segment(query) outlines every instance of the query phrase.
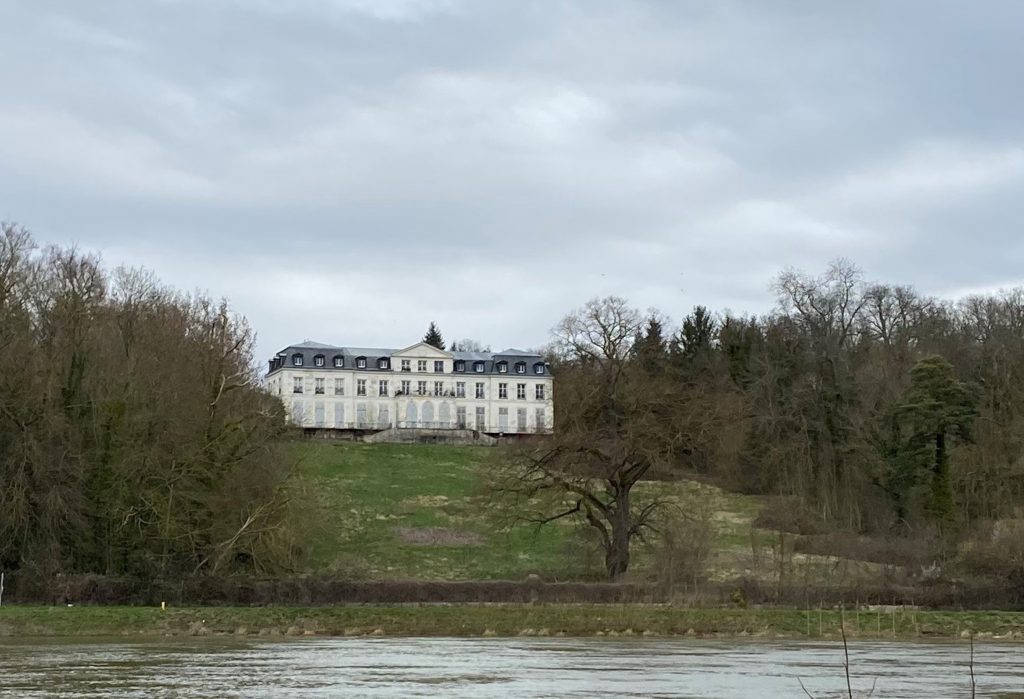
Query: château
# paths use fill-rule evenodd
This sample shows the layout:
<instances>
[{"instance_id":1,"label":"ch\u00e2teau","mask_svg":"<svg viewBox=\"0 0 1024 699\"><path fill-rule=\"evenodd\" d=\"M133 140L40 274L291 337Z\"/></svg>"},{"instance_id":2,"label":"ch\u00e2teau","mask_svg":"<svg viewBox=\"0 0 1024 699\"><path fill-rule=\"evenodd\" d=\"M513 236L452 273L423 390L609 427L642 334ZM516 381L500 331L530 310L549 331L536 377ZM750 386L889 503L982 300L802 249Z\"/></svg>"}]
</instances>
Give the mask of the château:
<instances>
[{"instance_id":1,"label":"ch\u00e2teau","mask_svg":"<svg viewBox=\"0 0 1024 699\"><path fill-rule=\"evenodd\" d=\"M490 435L504 435L551 432L553 423L553 381L549 366L539 354L512 349L496 352L445 351L423 342L401 349L340 347L309 341L285 348L270 360L266 381L269 392L281 398L292 421L305 428L325 430L370 431L397 429L473 430Z\"/></svg>"}]
</instances>

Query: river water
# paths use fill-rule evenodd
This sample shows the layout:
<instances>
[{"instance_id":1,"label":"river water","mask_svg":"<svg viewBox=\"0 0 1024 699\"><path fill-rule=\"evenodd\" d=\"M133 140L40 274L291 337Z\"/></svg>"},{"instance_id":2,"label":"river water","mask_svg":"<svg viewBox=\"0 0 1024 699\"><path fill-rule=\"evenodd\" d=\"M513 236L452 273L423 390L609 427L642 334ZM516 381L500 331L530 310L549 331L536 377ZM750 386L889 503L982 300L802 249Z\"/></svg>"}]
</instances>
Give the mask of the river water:
<instances>
[{"instance_id":1,"label":"river water","mask_svg":"<svg viewBox=\"0 0 1024 699\"><path fill-rule=\"evenodd\" d=\"M841 645L834 643L626 639L452 639L314 638L272 642L227 638L188 638L137 642L114 638L76 641L0 640L0 697L193 697L197 698L372 697L684 697L703 698L806 697L800 683L816 698L846 696ZM969 646L965 643L888 643L854 642L849 646L855 696L866 696L874 686L874 697L970 697ZM985 643L974 646L978 696L1006 697L1024 691L1024 645Z\"/></svg>"}]
</instances>

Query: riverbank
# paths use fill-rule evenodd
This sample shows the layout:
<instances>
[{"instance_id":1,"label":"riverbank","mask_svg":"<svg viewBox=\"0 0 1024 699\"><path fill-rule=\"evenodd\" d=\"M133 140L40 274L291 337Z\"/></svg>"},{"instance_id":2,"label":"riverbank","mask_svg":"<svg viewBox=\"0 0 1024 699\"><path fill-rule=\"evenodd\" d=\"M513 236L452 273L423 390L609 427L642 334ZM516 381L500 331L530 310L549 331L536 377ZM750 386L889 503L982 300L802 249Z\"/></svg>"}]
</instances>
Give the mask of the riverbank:
<instances>
[{"instance_id":1,"label":"riverbank","mask_svg":"<svg viewBox=\"0 0 1024 699\"><path fill-rule=\"evenodd\" d=\"M268 637L305 636L435 636L458 637L499 636L667 636L801 638L839 638L842 619L848 637L877 639L960 638L972 633L979 639L1024 640L1024 612L980 612L924 611L905 609L858 611L770 609L696 609L643 605L334 606L330 607L206 607L172 608L88 606L4 606L0 610L0 637L156 636L258 635Z\"/></svg>"}]
</instances>

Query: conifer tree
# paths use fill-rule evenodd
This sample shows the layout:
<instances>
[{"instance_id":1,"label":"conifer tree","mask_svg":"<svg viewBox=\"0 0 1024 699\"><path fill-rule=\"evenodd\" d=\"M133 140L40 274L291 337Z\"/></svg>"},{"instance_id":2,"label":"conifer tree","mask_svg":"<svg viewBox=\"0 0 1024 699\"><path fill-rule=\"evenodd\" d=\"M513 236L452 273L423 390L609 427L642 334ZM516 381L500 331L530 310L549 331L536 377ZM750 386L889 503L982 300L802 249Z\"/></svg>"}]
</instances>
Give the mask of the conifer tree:
<instances>
[{"instance_id":1,"label":"conifer tree","mask_svg":"<svg viewBox=\"0 0 1024 699\"><path fill-rule=\"evenodd\" d=\"M976 415L976 398L971 388L957 379L952 365L944 358L936 355L919 360L911 370L911 383L896 411L903 419L907 434L899 456L904 470L916 468L919 478L929 487L924 510L937 522L950 522L956 517L949 471L949 438L971 441L971 425Z\"/></svg>"},{"instance_id":2,"label":"conifer tree","mask_svg":"<svg viewBox=\"0 0 1024 699\"><path fill-rule=\"evenodd\" d=\"M425 343L442 350L446 349L442 334L441 334L434 321L431 321L428 329L423 340Z\"/></svg>"},{"instance_id":3,"label":"conifer tree","mask_svg":"<svg viewBox=\"0 0 1024 699\"><path fill-rule=\"evenodd\" d=\"M657 317L653 316L648 319L646 328L640 331L632 349L635 356L645 371L651 374L659 373L664 367L664 362L667 357L667 345L663 333L663 326Z\"/></svg>"}]
</instances>

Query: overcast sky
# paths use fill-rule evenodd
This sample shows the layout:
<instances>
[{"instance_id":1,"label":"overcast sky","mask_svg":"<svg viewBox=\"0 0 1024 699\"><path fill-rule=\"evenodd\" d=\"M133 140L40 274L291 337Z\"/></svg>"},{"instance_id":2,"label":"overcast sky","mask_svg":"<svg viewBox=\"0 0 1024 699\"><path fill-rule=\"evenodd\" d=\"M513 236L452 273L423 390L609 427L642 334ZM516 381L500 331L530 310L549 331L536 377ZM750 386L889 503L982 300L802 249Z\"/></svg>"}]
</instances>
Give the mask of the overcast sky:
<instances>
[{"instance_id":1,"label":"overcast sky","mask_svg":"<svg viewBox=\"0 0 1024 699\"><path fill-rule=\"evenodd\" d=\"M401 347L419 340L433 318L448 339L473 337L498 348L539 346L560 317L589 298L614 293L678 319L696 303L754 313L771 309L770 280L785 266L818 272L834 257L848 257L875 277L945 296L1024 284L1024 3L1019 0L734 1L542 0L1 0L0 218L26 224L42 242L70 242L101 251L107 263L145 265L173 286L225 296L256 326L262 358L305 338L340 344Z\"/></svg>"}]
</instances>

